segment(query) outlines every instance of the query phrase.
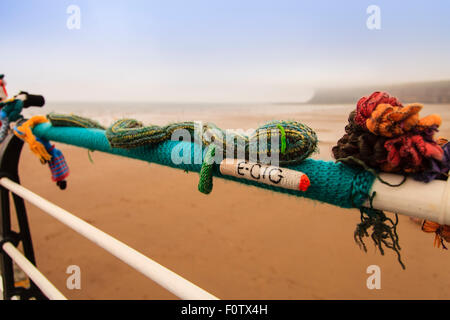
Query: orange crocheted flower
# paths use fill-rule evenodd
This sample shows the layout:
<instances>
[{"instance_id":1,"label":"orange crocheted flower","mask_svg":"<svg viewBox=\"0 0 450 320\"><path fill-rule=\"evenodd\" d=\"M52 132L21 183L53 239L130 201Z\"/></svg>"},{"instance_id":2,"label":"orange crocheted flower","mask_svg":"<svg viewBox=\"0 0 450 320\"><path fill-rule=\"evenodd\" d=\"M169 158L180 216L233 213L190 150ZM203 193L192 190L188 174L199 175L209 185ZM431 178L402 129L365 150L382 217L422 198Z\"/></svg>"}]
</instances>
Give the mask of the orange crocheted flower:
<instances>
[{"instance_id":1,"label":"orange crocheted flower","mask_svg":"<svg viewBox=\"0 0 450 320\"><path fill-rule=\"evenodd\" d=\"M441 116L435 114L431 114L433 115L430 115L420 119L417 125L417 129L418 129L422 130L433 126L440 127L441 123L442 125L442 120Z\"/></svg>"},{"instance_id":2,"label":"orange crocheted flower","mask_svg":"<svg viewBox=\"0 0 450 320\"><path fill-rule=\"evenodd\" d=\"M450 226L446 225L441 225L437 223L425 220L423 223L422 228L423 231L429 233L434 233L436 234L434 242L434 246L439 248L442 245L444 249L447 249L444 244L443 240L447 241L445 242L450 242Z\"/></svg>"},{"instance_id":3,"label":"orange crocheted flower","mask_svg":"<svg viewBox=\"0 0 450 320\"><path fill-rule=\"evenodd\" d=\"M414 128L421 130L434 126L439 127L442 121L439 115L432 115L419 119L419 113L423 107L423 105L416 103L415 103L404 106L393 106L389 104L379 104L372 113L369 119L366 120L366 125L369 131L377 135L388 137L394 137L402 135L410 131Z\"/></svg>"},{"instance_id":4,"label":"orange crocheted flower","mask_svg":"<svg viewBox=\"0 0 450 320\"><path fill-rule=\"evenodd\" d=\"M448 139L447 139L443 137L439 137L436 139L436 143L440 146L442 147L449 142Z\"/></svg>"}]
</instances>

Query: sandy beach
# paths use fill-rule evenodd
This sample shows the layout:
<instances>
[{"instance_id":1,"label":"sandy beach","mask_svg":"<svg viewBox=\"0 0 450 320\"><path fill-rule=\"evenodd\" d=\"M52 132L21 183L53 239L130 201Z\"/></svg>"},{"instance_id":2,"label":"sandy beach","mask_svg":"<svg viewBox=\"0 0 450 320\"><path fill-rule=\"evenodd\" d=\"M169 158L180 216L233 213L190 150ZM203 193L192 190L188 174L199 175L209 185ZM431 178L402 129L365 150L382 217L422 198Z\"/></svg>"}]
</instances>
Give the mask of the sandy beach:
<instances>
[{"instance_id":1,"label":"sandy beach","mask_svg":"<svg viewBox=\"0 0 450 320\"><path fill-rule=\"evenodd\" d=\"M359 211L343 209L305 199L280 194L215 178L213 192L207 196L197 191L198 174L96 152L91 153L93 164L89 159L87 150L57 143L57 147L63 151L71 169L67 190L61 192L51 180L49 170L24 146L20 165L20 175L23 185L120 240L222 299L448 299L450 295L450 277L445 271L450 265L450 253L433 247L434 235L425 233L407 217L401 216L398 229L402 256L407 270L402 270L394 253L388 250L385 256L380 255L371 242L367 242L369 253L364 253L353 240L353 233L360 218ZM37 264L42 271L69 299L177 299L173 295L103 250L33 206L27 205ZM295 119L312 127L318 134L320 141L320 153L314 157L329 160L332 145L343 133L351 107L345 110L279 114L275 115L219 114L212 116L195 115L194 120L212 121L222 128L255 128L271 119ZM66 290L66 267L77 264L81 269L81 290ZM369 290L366 285L367 276L366 270L369 265L378 265L381 269L381 290ZM450 137L450 117L447 106L434 106L423 113L440 112L445 120L440 135ZM163 124L176 119L168 117L159 117L156 124Z\"/></svg>"}]
</instances>

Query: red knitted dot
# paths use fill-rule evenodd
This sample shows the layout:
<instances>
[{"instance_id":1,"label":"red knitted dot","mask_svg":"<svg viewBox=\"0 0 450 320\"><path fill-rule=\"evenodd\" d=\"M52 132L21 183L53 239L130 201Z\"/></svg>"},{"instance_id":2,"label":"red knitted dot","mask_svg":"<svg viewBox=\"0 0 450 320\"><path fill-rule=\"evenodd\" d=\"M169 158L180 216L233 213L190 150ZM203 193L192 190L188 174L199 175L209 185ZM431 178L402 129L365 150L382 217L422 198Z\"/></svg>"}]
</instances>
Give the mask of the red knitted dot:
<instances>
[{"instance_id":1,"label":"red knitted dot","mask_svg":"<svg viewBox=\"0 0 450 320\"><path fill-rule=\"evenodd\" d=\"M299 190L303 191L307 191L310 185L310 181L307 175L303 174L300 180L299 186Z\"/></svg>"}]
</instances>

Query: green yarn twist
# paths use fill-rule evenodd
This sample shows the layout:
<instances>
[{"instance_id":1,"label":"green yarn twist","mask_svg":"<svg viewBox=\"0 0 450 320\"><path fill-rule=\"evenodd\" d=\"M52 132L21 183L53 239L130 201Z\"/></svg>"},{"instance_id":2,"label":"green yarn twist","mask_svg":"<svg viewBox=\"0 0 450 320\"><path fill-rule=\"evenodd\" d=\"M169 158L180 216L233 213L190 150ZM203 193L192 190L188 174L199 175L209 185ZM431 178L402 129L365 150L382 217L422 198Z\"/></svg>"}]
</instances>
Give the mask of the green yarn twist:
<instances>
[{"instance_id":1,"label":"green yarn twist","mask_svg":"<svg viewBox=\"0 0 450 320\"><path fill-rule=\"evenodd\" d=\"M172 123L165 126L149 125L151 126L144 126L142 122L132 119L121 119L116 122L106 130L106 135L108 140L112 147L129 149L147 145L157 144L171 139L173 133L178 130L187 130L192 138L194 137L196 126L195 122L186 122ZM207 128L214 126L210 124L204 124L202 130L203 131ZM207 146L210 142L204 139L200 140Z\"/></svg>"},{"instance_id":2,"label":"green yarn twist","mask_svg":"<svg viewBox=\"0 0 450 320\"><path fill-rule=\"evenodd\" d=\"M279 152L279 163L283 165L299 163L317 151L317 147L318 141L316 133L309 127L299 122L293 121L272 121L257 129L249 138L249 150L258 150L258 155L269 155L274 152ZM272 146L271 136L274 132L278 137L278 149L276 146ZM267 148L262 150L260 143L261 139L265 142Z\"/></svg>"},{"instance_id":3,"label":"green yarn twist","mask_svg":"<svg viewBox=\"0 0 450 320\"><path fill-rule=\"evenodd\" d=\"M68 115L64 114L50 113L46 116L54 127L72 127L93 128L100 129L104 130L105 128L100 124L96 121L83 117L72 114Z\"/></svg>"},{"instance_id":4,"label":"green yarn twist","mask_svg":"<svg viewBox=\"0 0 450 320\"><path fill-rule=\"evenodd\" d=\"M145 145L154 145L171 139L173 133L178 130L187 130L191 138L191 142L200 142L205 146L213 144L222 151L225 157L236 158L239 150L239 146L243 146L246 158L249 158L250 153L256 155L258 161L263 162L265 156L271 156L274 152L279 153L279 161L280 165L287 164L299 163L308 157L317 150L318 139L314 131L307 126L301 123L293 121L272 121L259 128L249 137L235 133L230 137L225 131L210 123L203 124L201 128L194 122L186 122L172 123L165 126L159 126L155 125L145 126L139 121L132 119L123 119L117 121L106 130L106 136L112 147L129 149L139 147ZM278 147L273 146L271 140L273 133L278 136ZM233 144L234 154L227 154L229 144ZM263 141L265 145L259 144Z\"/></svg>"},{"instance_id":5,"label":"green yarn twist","mask_svg":"<svg viewBox=\"0 0 450 320\"><path fill-rule=\"evenodd\" d=\"M200 173L200 177L198 186L198 190L203 193L205 194L209 194L212 190L213 186L213 177L212 179L213 171L213 165L215 153L215 147L214 145L210 145L207 150L206 154L201 167Z\"/></svg>"}]
</instances>

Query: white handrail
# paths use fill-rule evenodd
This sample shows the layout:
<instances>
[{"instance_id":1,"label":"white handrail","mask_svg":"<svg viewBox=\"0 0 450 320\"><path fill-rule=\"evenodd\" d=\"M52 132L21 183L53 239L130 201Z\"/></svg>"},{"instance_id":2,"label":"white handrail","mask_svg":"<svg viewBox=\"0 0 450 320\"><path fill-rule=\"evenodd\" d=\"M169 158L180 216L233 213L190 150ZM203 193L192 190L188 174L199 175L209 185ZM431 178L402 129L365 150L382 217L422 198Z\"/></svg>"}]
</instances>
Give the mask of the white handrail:
<instances>
[{"instance_id":1,"label":"white handrail","mask_svg":"<svg viewBox=\"0 0 450 320\"><path fill-rule=\"evenodd\" d=\"M399 186L394 188L383 183L380 180L376 179L370 192L371 193L375 191L376 195L373 199L373 207L378 209L414 217L433 221L441 224L450 225L450 178L446 181L434 180L428 183L425 183L408 178L404 183ZM401 182L403 176L395 174L381 173L380 178L392 184L397 184ZM365 206L370 206L370 201L366 200Z\"/></svg>"},{"instance_id":2,"label":"white handrail","mask_svg":"<svg viewBox=\"0 0 450 320\"><path fill-rule=\"evenodd\" d=\"M181 299L192 300L217 300L218 298L154 261L120 241L91 225L67 211L59 207L7 178L0 178L0 184L14 193L20 196L44 211L53 217L93 242L160 285Z\"/></svg>"},{"instance_id":3,"label":"white handrail","mask_svg":"<svg viewBox=\"0 0 450 320\"><path fill-rule=\"evenodd\" d=\"M7 242L3 244L3 249L11 258L28 276L41 290L49 299L54 300L68 300L47 278L18 250L16 248L11 242Z\"/></svg>"}]
</instances>

